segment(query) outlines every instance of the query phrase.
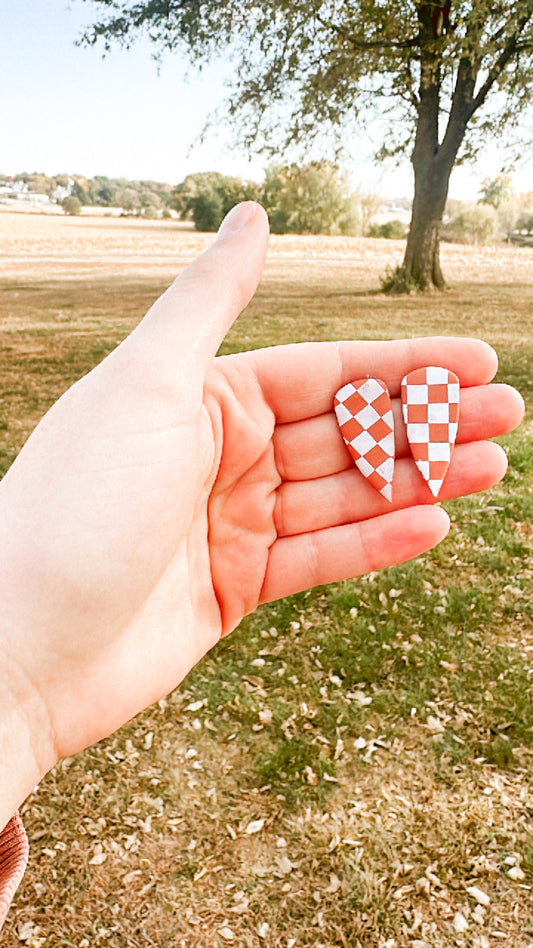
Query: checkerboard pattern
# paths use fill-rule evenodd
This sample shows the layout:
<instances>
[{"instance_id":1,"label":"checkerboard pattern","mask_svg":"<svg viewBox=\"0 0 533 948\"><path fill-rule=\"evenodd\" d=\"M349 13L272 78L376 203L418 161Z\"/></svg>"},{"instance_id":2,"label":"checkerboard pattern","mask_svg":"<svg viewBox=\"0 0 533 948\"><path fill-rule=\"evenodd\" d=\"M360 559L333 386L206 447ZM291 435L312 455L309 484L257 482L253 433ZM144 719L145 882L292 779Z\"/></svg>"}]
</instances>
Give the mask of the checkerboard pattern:
<instances>
[{"instance_id":1,"label":"checkerboard pattern","mask_svg":"<svg viewBox=\"0 0 533 948\"><path fill-rule=\"evenodd\" d=\"M457 376L447 369L436 367L425 367L414 371L405 376L401 385L401 393L403 416L407 431L407 437L414 460L420 472L426 481L433 495L437 497L440 491L452 457L457 433L459 413L459 382Z\"/></svg>"},{"instance_id":2,"label":"checkerboard pattern","mask_svg":"<svg viewBox=\"0 0 533 948\"><path fill-rule=\"evenodd\" d=\"M391 503L392 497L392 483L394 467L394 426L390 396L384 383L378 379L364 378L345 384L334 396L334 409L343 439L358 469L379 492Z\"/></svg>"}]
</instances>

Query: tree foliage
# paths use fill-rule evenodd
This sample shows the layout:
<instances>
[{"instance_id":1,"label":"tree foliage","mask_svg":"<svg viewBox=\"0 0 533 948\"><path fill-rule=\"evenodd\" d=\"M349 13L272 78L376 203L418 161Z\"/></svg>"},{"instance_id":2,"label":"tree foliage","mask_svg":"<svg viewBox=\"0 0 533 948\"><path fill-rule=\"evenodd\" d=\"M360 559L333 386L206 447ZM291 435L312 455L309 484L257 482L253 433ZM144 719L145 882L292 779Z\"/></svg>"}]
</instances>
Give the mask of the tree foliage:
<instances>
[{"instance_id":1,"label":"tree foliage","mask_svg":"<svg viewBox=\"0 0 533 948\"><path fill-rule=\"evenodd\" d=\"M264 181L260 184L213 172L191 174L173 190L173 205L182 219L194 221L197 230L216 231L223 218L236 203L243 200L258 200L263 204L269 215L272 233L343 234L362 234L362 203L366 196L351 191L346 176L331 162L311 162L301 166L294 164L289 166L273 165L267 169Z\"/></svg>"},{"instance_id":2,"label":"tree foliage","mask_svg":"<svg viewBox=\"0 0 533 948\"><path fill-rule=\"evenodd\" d=\"M495 208L489 204L472 204L464 203L457 208L455 213L447 224L445 230L445 235L448 240L459 243L487 245L494 242L498 232L498 215Z\"/></svg>"},{"instance_id":3,"label":"tree foliage","mask_svg":"<svg viewBox=\"0 0 533 948\"><path fill-rule=\"evenodd\" d=\"M533 211L523 210L517 222L517 230L521 232L525 231L527 235L531 235L533 232Z\"/></svg>"},{"instance_id":4,"label":"tree foliage","mask_svg":"<svg viewBox=\"0 0 533 948\"><path fill-rule=\"evenodd\" d=\"M533 211L533 192L525 192L518 195L514 190L511 178L508 174L501 174L492 179L487 179L483 182L480 194L480 203L494 207L497 213L500 232L509 243L517 231L529 229L523 225L527 212Z\"/></svg>"},{"instance_id":5,"label":"tree foliage","mask_svg":"<svg viewBox=\"0 0 533 948\"><path fill-rule=\"evenodd\" d=\"M415 177L413 214L403 268L406 283L444 285L438 255L439 229L446 202L450 174L455 162L474 155L487 141L517 121L523 109L531 103L533 87L533 0L306 0L250 0L90 0L103 14L86 32L83 42L130 45L138 34L147 33L159 53L176 49L186 53L193 63L211 62L215 55L230 52L235 68L226 114L246 145L254 151L260 148L277 155L299 142L308 150L310 141L323 140L326 128L338 139L376 113L385 119L382 155L411 154Z\"/></svg>"},{"instance_id":6,"label":"tree foliage","mask_svg":"<svg viewBox=\"0 0 533 948\"><path fill-rule=\"evenodd\" d=\"M61 205L65 213L70 216L77 216L81 214L82 209L82 205L78 198L74 195L70 195L61 200Z\"/></svg>"},{"instance_id":7,"label":"tree foliage","mask_svg":"<svg viewBox=\"0 0 533 948\"><path fill-rule=\"evenodd\" d=\"M466 105L467 122L478 113L492 91L500 92L498 102L471 126L463 143L463 156L473 154L486 140L487 134L497 135L530 103L533 84L533 0L510 2L486 0L417 2L412 0L264 0L260 3L232 0L88 0L105 14L85 32L83 41L92 45L102 40L107 50L113 42L129 47L139 33L147 34L160 53L181 48L194 63L210 62L215 55L230 51L236 65L228 117L241 119L242 137L254 149L259 142L274 155L282 147L321 136L326 124L339 131L355 117L367 121L369 110L382 112L395 103L382 154L410 151L419 113L421 82L438 84L440 123L448 116L447 126L433 131L447 150L456 146L455 113Z\"/></svg>"},{"instance_id":8,"label":"tree foliage","mask_svg":"<svg viewBox=\"0 0 533 948\"><path fill-rule=\"evenodd\" d=\"M311 162L301 166L294 164L287 166L274 165L267 169L261 194L261 198L270 219L272 233L331 234L362 234L361 200L350 188L347 177L331 162Z\"/></svg>"},{"instance_id":9,"label":"tree foliage","mask_svg":"<svg viewBox=\"0 0 533 948\"><path fill-rule=\"evenodd\" d=\"M491 205L495 208L498 209L502 202L510 199L513 195L513 189L510 175L506 174L500 174L493 179L484 179L480 193L480 202L486 204Z\"/></svg>"},{"instance_id":10,"label":"tree foliage","mask_svg":"<svg viewBox=\"0 0 533 948\"><path fill-rule=\"evenodd\" d=\"M143 180L139 181L122 178L111 178L100 175L90 179L74 176L74 184L73 191L83 204L108 207L123 207L124 212L129 215L150 215L154 209L157 213L165 206L169 206L171 202L171 186L157 182Z\"/></svg>"},{"instance_id":11,"label":"tree foliage","mask_svg":"<svg viewBox=\"0 0 533 948\"><path fill-rule=\"evenodd\" d=\"M172 197L173 205L182 219L192 219L198 231L216 231L225 216L234 205L240 201L253 199L259 200L259 187L254 182L244 182L238 177L226 176L218 172L204 172L190 175L174 189Z\"/></svg>"}]
</instances>

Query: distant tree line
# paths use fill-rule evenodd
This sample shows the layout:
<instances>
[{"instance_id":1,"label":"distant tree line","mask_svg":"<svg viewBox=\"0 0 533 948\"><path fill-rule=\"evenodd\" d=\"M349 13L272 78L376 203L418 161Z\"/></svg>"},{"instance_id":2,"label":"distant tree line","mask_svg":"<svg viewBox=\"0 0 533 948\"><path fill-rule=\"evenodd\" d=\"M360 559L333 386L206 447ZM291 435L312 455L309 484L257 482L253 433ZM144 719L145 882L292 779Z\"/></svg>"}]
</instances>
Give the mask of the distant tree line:
<instances>
[{"instance_id":1,"label":"distant tree line","mask_svg":"<svg viewBox=\"0 0 533 948\"><path fill-rule=\"evenodd\" d=\"M20 174L10 178L0 174L0 189L8 183L27 192L47 195L69 214L79 214L84 206L120 208L123 215L155 219L175 216L193 223L198 231L216 231L225 215L238 201L255 200L263 204L269 215L272 232L276 234L308 234L347 235L402 239L407 236L405 223L397 219L376 220L383 203L379 195L352 188L348 178L333 162L311 162L301 165L270 165L261 183L213 172L203 172L189 175L177 186L153 181L97 176L91 178L75 175ZM488 244L503 240L533 245L533 192L515 193L509 175L501 174L494 178L483 181L478 202L448 201L441 235L444 240L465 243ZM410 201L397 202L407 212L410 208Z\"/></svg>"},{"instance_id":2,"label":"distant tree line","mask_svg":"<svg viewBox=\"0 0 533 948\"><path fill-rule=\"evenodd\" d=\"M9 178L0 174L0 184L8 182L21 183L27 187L28 192L47 195L52 200L62 205L67 213L73 214L80 213L82 206L120 207L125 214L156 218L168 214L173 204L173 186L149 180L134 181L123 178L110 178L106 176L96 176L92 178L76 175L63 174L52 176L36 173L24 172Z\"/></svg>"},{"instance_id":3,"label":"distant tree line","mask_svg":"<svg viewBox=\"0 0 533 948\"><path fill-rule=\"evenodd\" d=\"M243 200L257 200L264 206L269 216L272 233L280 234L294 233L305 234L361 235L367 232L372 219L380 208L381 200L376 195L361 192L351 187L347 176L333 162L312 162L301 165L273 165L267 168L264 181L260 184L212 172L189 175L173 192L173 205L182 219L192 220L198 230L215 231L225 215L234 204Z\"/></svg>"},{"instance_id":4,"label":"distant tree line","mask_svg":"<svg viewBox=\"0 0 533 948\"><path fill-rule=\"evenodd\" d=\"M169 216L169 210L172 206L172 186L149 180L131 180L123 178L109 178L105 176L96 176L92 178L85 178L74 176L70 197L77 198L82 206L120 207L124 214L149 218L157 218L161 216Z\"/></svg>"},{"instance_id":5,"label":"distant tree line","mask_svg":"<svg viewBox=\"0 0 533 948\"><path fill-rule=\"evenodd\" d=\"M173 210L183 220L191 220L198 231L216 231L227 212L239 201L256 200L264 205L269 215L273 233L292 233L354 235L366 235L382 202L377 195L352 189L346 175L333 163L323 161L297 165L273 165L268 168L262 184L214 172L205 172L189 175L177 186L150 181L139 181L101 176L91 178L75 175L19 174L10 179L0 176L0 181L22 182L30 192L44 194L57 201L68 214L79 214L84 206L119 207L123 214L148 218L170 217Z\"/></svg>"}]
</instances>

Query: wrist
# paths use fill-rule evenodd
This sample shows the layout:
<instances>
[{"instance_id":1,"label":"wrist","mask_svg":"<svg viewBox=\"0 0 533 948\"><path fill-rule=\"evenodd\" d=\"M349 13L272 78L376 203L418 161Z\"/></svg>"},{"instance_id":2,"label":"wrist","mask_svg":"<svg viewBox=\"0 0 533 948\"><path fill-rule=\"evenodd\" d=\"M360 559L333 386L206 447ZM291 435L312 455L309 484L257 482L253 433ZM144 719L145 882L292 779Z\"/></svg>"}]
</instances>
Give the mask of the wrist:
<instances>
[{"instance_id":1,"label":"wrist","mask_svg":"<svg viewBox=\"0 0 533 948\"><path fill-rule=\"evenodd\" d=\"M19 668L2 661L0 672L0 830L4 828L19 807L46 773L57 761L51 738L49 721L42 701L38 693L24 682L24 677Z\"/></svg>"}]
</instances>

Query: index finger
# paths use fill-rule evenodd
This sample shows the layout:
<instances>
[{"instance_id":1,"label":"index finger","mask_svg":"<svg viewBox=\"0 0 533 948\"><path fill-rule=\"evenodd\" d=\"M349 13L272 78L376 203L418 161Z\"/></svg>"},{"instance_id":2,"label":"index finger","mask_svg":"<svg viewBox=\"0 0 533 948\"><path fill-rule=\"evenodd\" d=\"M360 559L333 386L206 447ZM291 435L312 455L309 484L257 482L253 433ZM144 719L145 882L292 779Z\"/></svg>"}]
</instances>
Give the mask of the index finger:
<instances>
[{"instance_id":1,"label":"index finger","mask_svg":"<svg viewBox=\"0 0 533 948\"><path fill-rule=\"evenodd\" d=\"M497 356L493 349L483 341L458 337L422 337L424 338L384 341L351 341L297 344L270 348L247 353L252 359L264 395L279 424L316 416L332 410L332 400L336 391L347 382L362 377L375 377L384 381L392 397L399 397L402 378L411 370L430 365L437 365L454 371L463 387L485 384L493 378L497 370Z\"/></svg>"}]
</instances>

